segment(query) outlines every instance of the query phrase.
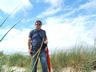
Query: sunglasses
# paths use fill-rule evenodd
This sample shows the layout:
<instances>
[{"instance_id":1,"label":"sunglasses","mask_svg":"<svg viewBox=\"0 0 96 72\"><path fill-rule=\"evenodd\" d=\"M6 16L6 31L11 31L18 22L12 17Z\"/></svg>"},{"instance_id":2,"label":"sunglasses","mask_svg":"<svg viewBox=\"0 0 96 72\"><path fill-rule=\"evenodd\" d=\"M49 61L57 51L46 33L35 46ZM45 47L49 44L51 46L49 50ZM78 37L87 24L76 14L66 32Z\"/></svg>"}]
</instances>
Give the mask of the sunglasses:
<instances>
[{"instance_id":1,"label":"sunglasses","mask_svg":"<svg viewBox=\"0 0 96 72\"><path fill-rule=\"evenodd\" d=\"M35 24L40 26L42 24Z\"/></svg>"}]
</instances>

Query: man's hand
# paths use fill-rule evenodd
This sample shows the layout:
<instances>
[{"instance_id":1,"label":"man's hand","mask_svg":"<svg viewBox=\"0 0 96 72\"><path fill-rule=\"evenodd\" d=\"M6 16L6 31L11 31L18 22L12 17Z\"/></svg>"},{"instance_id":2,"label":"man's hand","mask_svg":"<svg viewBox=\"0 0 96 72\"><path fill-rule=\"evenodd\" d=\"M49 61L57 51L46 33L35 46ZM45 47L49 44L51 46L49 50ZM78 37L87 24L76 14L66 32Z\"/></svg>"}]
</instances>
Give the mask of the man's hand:
<instances>
[{"instance_id":1,"label":"man's hand","mask_svg":"<svg viewBox=\"0 0 96 72\"><path fill-rule=\"evenodd\" d=\"M32 54L32 52L30 48L29 50L29 54Z\"/></svg>"},{"instance_id":2,"label":"man's hand","mask_svg":"<svg viewBox=\"0 0 96 72\"><path fill-rule=\"evenodd\" d=\"M46 41L44 41L45 44L49 44L48 43L47 39Z\"/></svg>"},{"instance_id":3,"label":"man's hand","mask_svg":"<svg viewBox=\"0 0 96 72\"><path fill-rule=\"evenodd\" d=\"M29 38L28 41L28 48L29 54L32 54L31 47L30 49L31 44L31 40L33 39Z\"/></svg>"}]
</instances>

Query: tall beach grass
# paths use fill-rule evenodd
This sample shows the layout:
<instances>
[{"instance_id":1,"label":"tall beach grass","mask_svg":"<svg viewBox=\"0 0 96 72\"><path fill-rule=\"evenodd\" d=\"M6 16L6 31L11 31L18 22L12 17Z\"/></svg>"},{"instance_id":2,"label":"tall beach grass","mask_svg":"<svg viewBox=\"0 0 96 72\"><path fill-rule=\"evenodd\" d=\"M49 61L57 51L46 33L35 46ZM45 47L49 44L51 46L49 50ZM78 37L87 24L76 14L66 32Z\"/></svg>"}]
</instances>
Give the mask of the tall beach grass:
<instances>
[{"instance_id":1,"label":"tall beach grass","mask_svg":"<svg viewBox=\"0 0 96 72\"><path fill-rule=\"evenodd\" d=\"M80 46L78 47L79 46L75 47L69 50L65 51L60 51L55 53L50 56L51 64L51 66L54 72L60 72L60 70L63 70L61 69L66 68L71 67L74 71L75 72L90 72L95 69L96 69L96 48L94 46L90 47L86 46ZM31 56L29 56L18 54L17 53L12 55L4 55L3 52L0 52L0 72L2 72L2 67L3 65L7 65L9 67L15 66L20 67L22 67L26 69L28 71L26 72L30 72L30 66L31 60ZM39 70L41 70L41 65L39 60L38 69Z\"/></svg>"}]
</instances>

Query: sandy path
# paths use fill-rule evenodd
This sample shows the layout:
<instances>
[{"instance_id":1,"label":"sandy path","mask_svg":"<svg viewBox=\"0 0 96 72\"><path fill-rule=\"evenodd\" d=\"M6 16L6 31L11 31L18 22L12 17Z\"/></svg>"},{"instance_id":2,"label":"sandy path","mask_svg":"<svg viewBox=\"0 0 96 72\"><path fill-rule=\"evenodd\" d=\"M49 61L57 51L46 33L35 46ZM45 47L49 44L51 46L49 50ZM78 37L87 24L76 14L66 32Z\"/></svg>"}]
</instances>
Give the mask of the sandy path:
<instances>
[{"instance_id":1,"label":"sandy path","mask_svg":"<svg viewBox=\"0 0 96 72\"><path fill-rule=\"evenodd\" d=\"M8 70L10 70L14 72L25 72L25 68L22 68L14 66L9 68L5 65L1 68L3 68L3 72L8 72ZM74 72L74 69L70 67L66 67L68 68L64 68L58 72ZM94 72L96 72L96 70L91 71ZM52 72L53 72L52 68L51 71ZM39 72L38 70L37 72Z\"/></svg>"}]
</instances>

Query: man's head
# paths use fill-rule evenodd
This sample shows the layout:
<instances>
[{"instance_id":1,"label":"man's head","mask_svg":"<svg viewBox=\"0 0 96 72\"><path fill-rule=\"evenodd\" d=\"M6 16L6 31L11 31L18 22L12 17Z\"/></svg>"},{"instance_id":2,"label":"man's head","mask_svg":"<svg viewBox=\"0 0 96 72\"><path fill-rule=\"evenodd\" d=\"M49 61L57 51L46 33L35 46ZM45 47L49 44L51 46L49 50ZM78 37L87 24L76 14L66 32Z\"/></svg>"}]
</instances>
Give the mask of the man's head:
<instances>
[{"instance_id":1,"label":"man's head","mask_svg":"<svg viewBox=\"0 0 96 72\"><path fill-rule=\"evenodd\" d=\"M40 20L37 20L35 24L36 29L39 30L41 29L42 23Z\"/></svg>"}]
</instances>

